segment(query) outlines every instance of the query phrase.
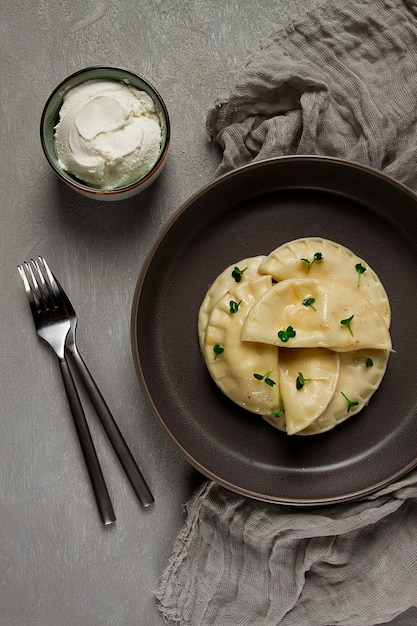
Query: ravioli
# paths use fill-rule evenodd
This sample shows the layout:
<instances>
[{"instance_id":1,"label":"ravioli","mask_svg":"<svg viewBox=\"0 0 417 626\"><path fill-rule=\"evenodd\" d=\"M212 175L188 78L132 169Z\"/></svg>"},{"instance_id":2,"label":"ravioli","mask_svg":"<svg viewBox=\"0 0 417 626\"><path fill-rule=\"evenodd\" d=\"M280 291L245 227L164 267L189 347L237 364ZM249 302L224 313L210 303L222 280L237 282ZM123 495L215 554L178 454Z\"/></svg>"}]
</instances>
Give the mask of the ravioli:
<instances>
[{"instance_id":1,"label":"ravioli","mask_svg":"<svg viewBox=\"0 0 417 626\"><path fill-rule=\"evenodd\" d=\"M310 348L321 347L340 352L369 348L391 350L391 341L388 329L383 319L370 301L354 289L333 281L310 278L297 278L284 280L276 284L263 295L252 308L245 321L242 331L242 341L256 341L273 345L291 348ZM288 327L295 336L288 336Z\"/></svg>"},{"instance_id":2,"label":"ravioli","mask_svg":"<svg viewBox=\"0 0 417 626\"><path fill-rule=\"evenodd\" d=\"M278 366L278 349L270 345L241 341L241 329L247 313L260 296L271 287L272 282L270 277L264 276L255 280L246 282L223 295L212 308L208 321L204 338L203 352L206 364L211 376L222 392L234 402L249 411L257 414L270 413L277 409L279 405Z\"/></svg>"},{"instance_id":3,"label":"ravioli","mask_svg":"<svg viewBox=\"0 0 417 626\"><path fill-rule=\"evenodd\" d=\"M347 248L333 241L317 237L307 237L298 239L284 244L270 253L260 265L259 271L271 275L277 282L290 278L302 278L309 277L334 281L355 289L370 300L389 328L391 315L388 297L382 284L374 270L362 259ZM317 253L322 259L314 260Z\"/></svg>"},{"instance_id":4,"label":"ravioli","mask_svg":"<svg viewBox=\"0 0 417 626\"><path fill-rule=\"evenodd\" d=\"M266 255L262 255L244 259L228 267L217 276L208 290L200 307L198 318L198 332L200 348L203 349L205 331L207 326L209 316L212 309L215 304L219 299L223 295L230 289L240 284L244 284L250 280L259 278L261 275L258 269L261 263L266 259ZM240 272L235 273L235 268L239 268Z\"/></svg>"}]
</instances>

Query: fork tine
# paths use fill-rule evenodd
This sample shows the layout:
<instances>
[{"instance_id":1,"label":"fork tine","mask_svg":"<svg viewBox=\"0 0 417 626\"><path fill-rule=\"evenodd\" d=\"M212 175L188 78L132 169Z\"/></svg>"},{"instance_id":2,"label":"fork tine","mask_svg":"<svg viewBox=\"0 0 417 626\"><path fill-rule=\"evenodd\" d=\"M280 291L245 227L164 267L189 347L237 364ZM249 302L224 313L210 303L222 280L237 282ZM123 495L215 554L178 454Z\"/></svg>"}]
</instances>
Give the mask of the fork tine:
<instances>
[{"instance_id":1,"label":"fork tine","mask_svg":"<svg viewBox=\"0 0 417 626\"><path fill-rule=\"evenodd\" d=\"M39 294L39 299L44 304L46 309L53 308L59 304L58 299L55 294L51 287L45 279L43 274L42 269L38 261L31 259L29 267L32 279Z\"/></svg>"},{"instance_id":2,"label":"fork tine","mask_svg":"<svg viewBox=\"0 0 417 626\"><path fill-rule=\"evenodd\" d=\"M44 289L45 290L49 291L48 287L46 283L43 275L41 269L37 260L31 259L30 264L32 269L32 273L37 275L37 279L40 283L40 287Z\"/></svg>"},{"instance_id":3,"label":"fork tine","mask_svg":"<svg viewBox=\"0 0 417 626\"><path fill-rule=\"evenodd\" d=\"M23 265L26 271L26 275L32 292L35 298L38 309L41 305L46 306L44 295L40 288L39 283L36 277L32 267L31 263L25 261Z\"/></svg>"},{"instance_id":4,"label":"fork tine","mask_svg":"<svg viewBox=\"0 0 417 626\"><path fill-rule=\"evenodd\" d=\"M44 267L49 281L55 295L61 299L66 308L69 315L75 318L76 314L71 302L68 297L62 286L50 268L47 262L42 256L37 257Z\"/></svg>"},{"instance_id":5,"label":"fork tine","mask_svg":"<svg viewBox=\"0 0 417 626\"><path fill-rule=\"evenodd\" d=\"M36 298L33 290L29 282L23 265L18 265L18 270L24 284L25 291L29 301L31 307L36 307L40 304L37 298Z\"/></svg>"},{"instance_id":6,"label":"fork tine","mask_svg":"<svg viewBox=\"0 0 417 626\"><path fill-rule=\"evenodd\" d=\"M54 297L61 300L62 298L62 293L59 285L48 264L44 258L38 255L38 262L37 260L38 265L42 265L45 271L47 279L48 286L52 292Z\"/></svg>"}]
</instances>

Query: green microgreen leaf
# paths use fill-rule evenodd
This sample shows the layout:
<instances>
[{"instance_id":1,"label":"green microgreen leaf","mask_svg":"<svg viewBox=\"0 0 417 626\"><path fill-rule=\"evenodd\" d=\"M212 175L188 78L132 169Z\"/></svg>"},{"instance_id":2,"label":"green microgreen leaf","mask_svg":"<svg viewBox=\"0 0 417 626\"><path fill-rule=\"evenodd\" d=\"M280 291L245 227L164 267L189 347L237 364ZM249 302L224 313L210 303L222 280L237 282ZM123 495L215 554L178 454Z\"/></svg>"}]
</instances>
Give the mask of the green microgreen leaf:
<instances>
[{"instance_id":1,"label":"green microgreen leaf","mask_svg":"<svg viewBox=\"0 0 417 626\"><path fill-rule=\"evenodd\" d=\"M255 378L260 381L264 381L268 386L272 387L277 383L268 376L271 374L272 370L270 370L264 374L255 373L253 374L254 378Z\"/></svg>"},{"instance_id":2,"label":"green microgreen leaf","mask_svg":"<svg viewBox=\"0 0 417 626\"><path fill-rule=\"evenodd\" d=\"M231 300L229 304L229 307L230 313L234 314L238 312L239 307L242 301L237 302L232 300Z\"/></svg>"},{"instance_id":3,"label":"green microgreen leaf","mask_svg":"<svg viewBox=\"0 0 417 626\"><path fill-rule=\"evenodd\" d=\"M341 320L340 323L341 325L346 326L350 333L352 337L353 336L353 332L351 328L351 323L353 319L354 315L349 316L351 317Z\"/></svg>"},{"instance_id":4,"label":"green microgreen leaf","mask_svg":"<svg viewBox=\"0 0 417 626\"><path fill-rule=\"evenodd\" d=\"M302 373L303 372L298 372L298 375L296 381L296 387L298 390L302 389L305 383L306 382L307 382ZM307 380L309 380L308 378Z\"/></svg>"},{"instance_id":5,"label":"green microgreen leaf","mask_svg":"<svg viewBox=\"0 0 417 626\"><path fill-rule=\"evenodd\" d=\"M288 342L290 338L292 338L296 336L296 332L293 328L292 326L288 326L286 329L278 331L277 335L282 342L286 343Z\"/></svg>"},{"instance_id":6,"label":"green microgreen leaf","mask_svg":"<svg viewBox=\"0 0 417 626\"><path fill-rule=\"evenodd\" d=\"M235 281L238 283L241 281L243 275L247 268L241 269L239 267L235 266L231 274Z\"/></svg>"},{"instance_id":7,"label":"green microgreen leaf","mask_svg":"<svg viewBox=\"0 0 417 626\"><path fill-rule=\"evenodd\" d=\"M296 386L297 390L301 390L304 386L306 382L307 383L313 381L329 380L329 377L306 378L305 378L302 372L298 372L298 375L296 381Z\"/></svg>"},{"instance_id":8,"label":"green microgreen leaf","mask_svg":"<svg viewBox=\"0 0 417 626\"><path fill-rule=\"evenodd\" d=\"M346 401L348 406L348 410L347 412L349 413L352 407L357 406L359 403L357 401L353 401L349 399L345 393L341 391L341 395L345 398Z\"/></svg>"},{"instance_id":9,"label":"green microgreen leaf","mask_svg":"<svg viewBox=\"0 0 417 626\"><path fill-rule=\"evenodd\" d=\"M301 261L307 264L307 272L309 272L309 271L315 262L322 261L324 258L321 252L316 252L314 255L312 260L310 260L306 258L302 258Z\"/></svg>"},{"instance_id":10,"label":"green microgreen leaf","mask_svg":"<svg viewBox=\"0 0 417 626\"><path fill-rule=\"evenodd\" d=\"M316 301L314 297L309 297L302 300L302 304L307 307L309 307L315 311L317 310L314 305L315 301Z\"/></svg>"},{"instance_id":11,"label":"green microgreen leaf","mask_svg":"<svg viewBox=\"0 0 417 626\"><path fill-rule=\"evenodd\" d=\"M224 348L220 345L219 344L215 344L213 347L213 350L215 354L215 359L224 352Z\"/></svg>"},{"instance_id":12,"label":"green microgreen leaf","mask_svg":"<svg viewBox=\"0 0 417 626\"><path fill-rule=\"evenodd\" d=\"M361 276L366 270L368 268L364 267L361 263L359 263L355 265L355 269L358 274L357 288L358 287L360 286L360 282Z\"/></svg>"}]
</instances>

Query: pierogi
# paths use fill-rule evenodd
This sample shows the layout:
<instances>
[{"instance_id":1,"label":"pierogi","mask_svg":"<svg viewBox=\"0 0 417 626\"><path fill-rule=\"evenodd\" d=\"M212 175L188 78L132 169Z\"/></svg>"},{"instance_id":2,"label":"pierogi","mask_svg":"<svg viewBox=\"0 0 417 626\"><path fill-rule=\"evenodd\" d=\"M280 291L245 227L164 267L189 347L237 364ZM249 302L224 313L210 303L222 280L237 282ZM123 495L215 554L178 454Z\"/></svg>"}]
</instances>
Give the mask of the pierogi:
<instances>
[{"instance_id":1,"label":"pierogi","mask_svg":"<svg viewBox=\"0 0 417 626\"><path fill-rule=\"evenodd\" d=\"M392 345L389 330L391 314L388 296L378 276L365 261L343 246L329 240L316 237L307 237L284 244L269 254L244 259L228 267L216 278L204 297L198 316L198 338L205 362L212 379L227 397L242 408L259 415L272 426L289 434L309 435L325 432L363 409L379 386L385 373Z\"/></svg>"},{"instance_id":2,"label":"pierogi","mask_svg":"<svg viewBox=\"0 0 417 626\"><path fill-rule=\"evenodd\" d=\"M385 322L371 302L356 289L333 281L308 278L285 279L276 284L257 301L249 312L242 330L242 341L255 341L290 348L306 348L321 347L341 352L367 348L391 350L390 334ZM284 330L290 325L297 330L294 337L288 338L278 331Z\"/></svg>"},{"instance_id":3,"label":"pierogi","mask_svg":"<svg viewBox=\"0 0 417 626\"><path fill-rule=\"evenodd\" d=\"M288 434L294 434L304 429L313 423L325 410L333 398L339 377L340 362L339 355L335 352L321 348L291 349L282 348L279 352L279 379L280 397L285 408L285 428ZM305 373L306 378L301 373Z\"/></svg>"},{"instance_id":4,"label":"pierogi","mask_svg":"<svg viewBox=\"0 0 417 626\"><path fill-rule=\"evenodd\" d=\"M224 393L232 400L249 411L261 414L273 412L279 401L279 388L273 378L278 376L278 352L274 346L241 340L241 329L248 312L259 297L272 286L271 277L264 275L255 280L248 280L239 287L228 290L214 305L210 313L205 333L204 354L207 367L213 379ZM263 374L268 373L268 383L260 384L253 374L258 372Z\"/></svg>"},{"instance_id":5,"label":"pierogi","mask_svg":"<svg viewBox=\"0 0 417 626\"><path fill-rule=\"evenodd\" d=\"M375 272L359 257L347 248L335 242L326 239L315 237L306 237L289 242L279 247L270 253L261 264L259 268L259 272L271 275L273 279L279 282L288 278L303 278L307 277L325 279L341 283L348 287L356 288L360 286L360 292L368 298L382 316L388 327L390 326L390 307L388 297L382 284ZM322 255L322 260L314 258L318 252ZM367 268L362 273L361 268Z\"/></svg>"},{"instance_id":6,"label":"pierogi","mask_svg":"<svg viewBox=\"0 0 417 626\"><path fill-rule=\"evenodd\" d=\"M259 267L262 262L266 260L266 256L257 256L244 259L222 271L217 277L209 288L201 305L198 318L198 332L200 347L203 351L205 332L211 310L220 297L237 285L244 279L244 283L252 279L256 279L266 273L259 273Z\"/></svg>"}]
</instances>

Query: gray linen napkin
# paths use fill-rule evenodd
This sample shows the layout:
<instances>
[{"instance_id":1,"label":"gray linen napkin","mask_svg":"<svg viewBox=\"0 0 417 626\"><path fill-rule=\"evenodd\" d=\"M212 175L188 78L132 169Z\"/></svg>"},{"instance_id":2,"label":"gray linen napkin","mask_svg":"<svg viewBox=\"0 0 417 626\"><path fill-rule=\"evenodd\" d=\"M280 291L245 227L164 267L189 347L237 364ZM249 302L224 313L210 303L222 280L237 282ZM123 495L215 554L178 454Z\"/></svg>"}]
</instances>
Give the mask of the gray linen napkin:
<instances>
[{"instance_id":1,"label":"gray linen napkin","mask_svg":"<svg viewBox=\"0 0 417 626\"><path fill-rule=\"evenodd\" d=\"M402 479L376 493L354 502L302 510L290 507L254 502L210 482L204 484L187 505L187 520L174 545L173 553L155 594L163 616L185 626L372 626L389 622L409 626L417 620L417 562L417 470ZM249 60L227 98L218 100L208 114L207 128L224 152L219 174L253 161L286 154L322 154L355 160L383 170L417 191L417 0L334 0L322 4L292 24L275 32ZM409 609L406 617L395 619Z\"/></svg>"},{"instance_id":2,"label":"gray linen napkin","mask_svg":"<svg viewBox=\"0 0 417 626\"><path fill-rule=\"evenodd\" d=\"M224 149L223 159L218 174L263 158L291 154L318 154L355 160L382 170L417 191L417 0L335 0L321 5L316 10L283 29L277 30L251 58L228 97L217 101L208 114L207 125L210 134Z\"/></svg>"}]
</instances>

